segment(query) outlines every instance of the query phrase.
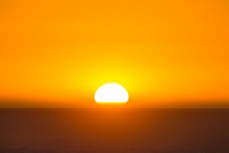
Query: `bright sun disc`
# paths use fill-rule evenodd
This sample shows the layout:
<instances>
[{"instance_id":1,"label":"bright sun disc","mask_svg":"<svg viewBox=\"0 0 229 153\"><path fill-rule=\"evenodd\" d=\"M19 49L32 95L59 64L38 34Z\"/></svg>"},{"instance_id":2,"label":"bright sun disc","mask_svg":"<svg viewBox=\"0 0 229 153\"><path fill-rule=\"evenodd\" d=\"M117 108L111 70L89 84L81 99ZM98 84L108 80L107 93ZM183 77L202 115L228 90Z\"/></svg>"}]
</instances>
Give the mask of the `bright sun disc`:
<instances>
[{"instance_id":1,"label":"bright sun disc","mask_svg":"<svg viewBox=\"0 0 229 153\"><path fill-rule=\"evenodd\" d=\"M127 103L127 102L129 98L128 94L125 88L122 86L116 83L108 83L103 85L99 88L98 88L95 94L95 101L98 103L114 104L115 103Z\"/></svg>"}]
</instances>

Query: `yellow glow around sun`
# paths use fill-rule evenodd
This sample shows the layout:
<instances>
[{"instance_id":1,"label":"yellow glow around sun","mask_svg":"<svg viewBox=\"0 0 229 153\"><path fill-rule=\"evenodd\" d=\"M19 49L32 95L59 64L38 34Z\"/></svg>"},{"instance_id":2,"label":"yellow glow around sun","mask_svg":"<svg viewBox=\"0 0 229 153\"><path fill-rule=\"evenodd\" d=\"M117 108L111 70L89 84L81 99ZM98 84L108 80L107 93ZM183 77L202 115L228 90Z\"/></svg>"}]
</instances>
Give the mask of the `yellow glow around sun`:
<instances>
[{"instance_id":1,"label":"yellow glow around sun","mask_svg":"<svg viewBox=\"0 0 229 153\"><path fill-rule=\"evenodd\" d=\"M127 102L129 98L128 93L124 87L116 83L108 83L103 85L99 88L98 88L95 94L95 101L98 103L115 104L113 103L127 103Z\"/></svg>"}]
</instances>

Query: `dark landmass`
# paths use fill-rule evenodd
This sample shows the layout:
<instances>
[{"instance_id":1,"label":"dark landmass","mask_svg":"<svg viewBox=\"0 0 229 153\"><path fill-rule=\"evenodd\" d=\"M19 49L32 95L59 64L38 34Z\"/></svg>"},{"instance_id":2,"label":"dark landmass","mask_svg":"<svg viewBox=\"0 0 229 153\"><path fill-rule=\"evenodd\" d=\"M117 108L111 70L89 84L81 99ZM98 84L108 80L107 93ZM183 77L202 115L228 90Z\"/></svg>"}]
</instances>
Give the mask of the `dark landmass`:
<instances>
[{"instance_id":1,"label":"dark landmass","mask_svg":"<svg viewBox=\"0 0 229 153\"><path fill-rule=\"evenodd\" d=\"M0 153L229 153L229 109L127 109L123 108L117 109L57 109L40 109L4 108L0 108Z\"/></svg>"}]
</instances>

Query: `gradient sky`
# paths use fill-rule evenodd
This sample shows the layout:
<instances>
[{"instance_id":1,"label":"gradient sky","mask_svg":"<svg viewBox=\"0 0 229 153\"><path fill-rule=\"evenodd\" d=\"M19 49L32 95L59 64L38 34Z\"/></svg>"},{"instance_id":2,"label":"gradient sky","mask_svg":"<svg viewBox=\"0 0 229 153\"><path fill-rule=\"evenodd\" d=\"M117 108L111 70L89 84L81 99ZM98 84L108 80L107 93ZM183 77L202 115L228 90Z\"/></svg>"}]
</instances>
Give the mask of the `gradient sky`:
<instances>
[{"instance_id":1,"label":"gradient sky","mask_svg":"<svg viewBox=\"0 0 229 153\"><path fill-rule=\"evenodd\" d=\"M18 107L35 106L49 106L53 107L60 106L89 107L94 104L93 97L97 88L107 82L116 82L121 84L129 91L130 97L129 105L141 107L229 107L229 4L227 0L194 0L190 1L174 0L113 0L109 1L101 0L85 0L81 1L69 0L62 1L50 0L5 0L0 2L0 107L14 106Z\"/></svg>"}]
</instances>

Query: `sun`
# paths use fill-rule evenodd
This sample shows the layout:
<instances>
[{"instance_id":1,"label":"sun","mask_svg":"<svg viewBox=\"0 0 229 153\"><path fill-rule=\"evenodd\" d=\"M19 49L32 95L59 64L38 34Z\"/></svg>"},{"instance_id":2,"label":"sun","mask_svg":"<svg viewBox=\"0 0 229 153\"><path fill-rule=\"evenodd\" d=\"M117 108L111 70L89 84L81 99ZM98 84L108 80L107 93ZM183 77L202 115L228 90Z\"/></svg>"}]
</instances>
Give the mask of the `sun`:
<instances>
[{"instance_id":1,"label":"sun","mask_svg":"<svg viewBox=\"0 0 229 153\"><path fill-rule=\"evenodd\" d=\"M120 103L124 104L128 102L129 97L128 93L124 87L119 84L115 83L107 83L98 88L96 92L94 97L96 102L96 103L111 104L116 104Z\"/></svg>"}]
</instances>

